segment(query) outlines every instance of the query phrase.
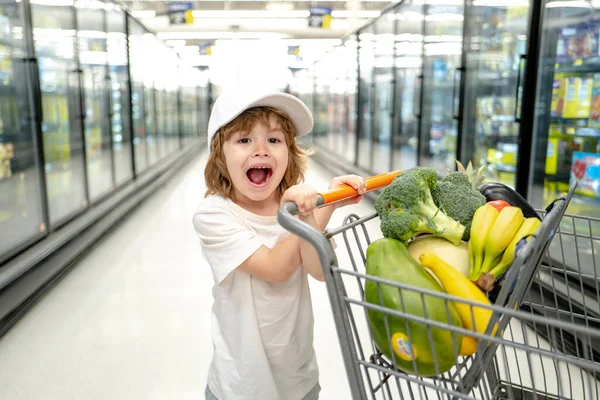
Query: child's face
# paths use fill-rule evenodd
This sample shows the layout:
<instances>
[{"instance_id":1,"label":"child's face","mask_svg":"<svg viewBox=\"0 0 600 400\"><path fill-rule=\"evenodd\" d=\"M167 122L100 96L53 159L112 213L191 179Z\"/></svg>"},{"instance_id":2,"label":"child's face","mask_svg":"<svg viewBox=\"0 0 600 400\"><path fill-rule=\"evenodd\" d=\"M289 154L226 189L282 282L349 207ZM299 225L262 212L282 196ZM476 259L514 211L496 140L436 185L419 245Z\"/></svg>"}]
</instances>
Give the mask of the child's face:
<instances>
[{"instance_id":1,"label":"child's face","mask_svg":"<svg viewBox=\"0 0 600 400\"><path fill-rule=\"evenodd\" d=\"M271 117L269 128L261 122L257 122L248 133L239 131L233 133L223 145L223 152L228 170L234 189L237 201L251 200L257 202L266 200L275 196L278 187L287 169L289 152L284 133L277 122Z\"/></svg>"}]
</instances>

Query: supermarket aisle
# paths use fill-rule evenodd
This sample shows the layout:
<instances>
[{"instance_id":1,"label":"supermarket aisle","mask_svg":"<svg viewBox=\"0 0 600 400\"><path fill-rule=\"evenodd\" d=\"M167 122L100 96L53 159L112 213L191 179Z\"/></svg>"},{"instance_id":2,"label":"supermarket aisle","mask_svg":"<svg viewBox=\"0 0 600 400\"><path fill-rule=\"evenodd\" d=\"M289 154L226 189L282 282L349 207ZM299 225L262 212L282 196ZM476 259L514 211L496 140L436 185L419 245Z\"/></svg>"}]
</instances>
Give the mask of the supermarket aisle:
<instances>
[{"instance_id":1,"label":"supermarket aisle","mask_svg":"<svg viewBox=\"0 0 600 400\"><path fill-rule=\"evenodd\" d=\"M212 350L209 325L212 279L209 268L203 259L191 222L195 207L204 192L203 169L206 158L204 154L192 163L175 179L158 192L99 245L53 290L20 321L0 342L0 392L3 400L24 399L202 399L206 373ZM315 311L315 345L321 372L322 399L349 398L348 385L324 284L312 280L313 303ZM307 181L322 190L327 188L331 173L313 163ZM363 215L372 212L372 207L366 202L337 211L330 225L339 226L344 216L351 212Z\"/></svg>"}]
</instances>

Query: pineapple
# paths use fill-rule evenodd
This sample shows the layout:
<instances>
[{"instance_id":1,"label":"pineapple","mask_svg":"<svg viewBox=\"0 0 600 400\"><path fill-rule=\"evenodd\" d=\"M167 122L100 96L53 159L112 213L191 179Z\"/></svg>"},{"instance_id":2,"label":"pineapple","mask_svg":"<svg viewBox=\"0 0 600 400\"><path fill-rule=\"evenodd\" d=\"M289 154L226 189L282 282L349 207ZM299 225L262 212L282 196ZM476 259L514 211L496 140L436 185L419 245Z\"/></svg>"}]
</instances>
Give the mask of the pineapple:
<instances>
[{"instance_id":1,"label":"pineapple","mask_svg":"<svg viewBox=\"0 0 600 400\"><path fill-rule=\"evenodd\" d=\"M460 161L456 160L457 168L458 172L462 172L466 174L469 178L473 189L478 190L479 186L484 182L486 178L485 173L485 165L482 165L478 170L474 170L470 160L466 169L464 167Z\"/></svg>"}]
</instances>

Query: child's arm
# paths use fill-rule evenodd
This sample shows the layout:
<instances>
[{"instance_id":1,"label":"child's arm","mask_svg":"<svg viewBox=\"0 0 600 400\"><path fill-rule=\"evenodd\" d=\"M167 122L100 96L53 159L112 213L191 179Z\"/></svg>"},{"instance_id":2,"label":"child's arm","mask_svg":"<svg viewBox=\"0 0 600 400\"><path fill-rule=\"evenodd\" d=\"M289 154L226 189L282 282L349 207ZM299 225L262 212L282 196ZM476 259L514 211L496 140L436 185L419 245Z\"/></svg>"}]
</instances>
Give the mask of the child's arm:
<instances>
[{"instance_id":1,"label":"child's arm","mask_svg":"<svg viewBox=\"0 0 600 400\"><path fill-rule=\"evenodd\" d=\"M260 279L273 282L284 282L290 279L295 272L299 264L303 264L311 276L320 281L324 281L323 272L318 255L311 243L302 240L295 235L291 235L271 249L262 246L241 264L239 268ZM320 232L325 229L334 210L349 204L356 204L362 199L362 195L324 207L316 209L317 192L310 186L301 184L290 187L283 195L281 203L292 201L296 203L300 212L299 218ZM364 178L354 175L347 175L334 178L329 185L331 189L347 183L361 193L366 192L366 183Z\"/></svg>"},{"instance_id":2,"label":"child's arm","mask_svg":"<svg viewBox=\"0 0 600 400\"><path fill-rule=\"evenodd\" d=\"M300 240L296 235L291 235L287 238L279 243L271 249L263 245L240 265L238 268L255 277L270 282L284 282L290 279L293 275L302 261L300 254Z\"/></svg>"},{"instance_id":3,"label":"child's arm","mask_svg":"<svg viewBox=\"0 0 600 400\"><path fill-rule=\"evenodd\" d=\"M274 248L270 249L264 246L260 248L240 265L241 269L257 278L273 282L283 282L289 280L296 270L299 264L303 264L311 276L320 281L324 280L323 273L317 252L311 244L291 234L289 237L277 244ZM297 205L300 213L299 218L319 230L313 211L316 207L317 193L313 188L307 185L301 184L290 187L282 196L281 203L293 201Z\"/></svg>"},{"instance_id":4,"label":"child's arm","mask_svg":"<svg viewBox=\"0 0 600 400\"><path fill-rule=\"evenodd\" d=\"M324 231L335 209L352 204L357 204L363 198L362 194L366 192L366 182L364 178L356 175L346 175L342 176L336 177L330 183L329 189L333 189L342 185L346 184L354 188L361 195L356 197L333 204L329 206L322 207L314 211L317 222L319 231Z\"/></svg>"}]
</instances>

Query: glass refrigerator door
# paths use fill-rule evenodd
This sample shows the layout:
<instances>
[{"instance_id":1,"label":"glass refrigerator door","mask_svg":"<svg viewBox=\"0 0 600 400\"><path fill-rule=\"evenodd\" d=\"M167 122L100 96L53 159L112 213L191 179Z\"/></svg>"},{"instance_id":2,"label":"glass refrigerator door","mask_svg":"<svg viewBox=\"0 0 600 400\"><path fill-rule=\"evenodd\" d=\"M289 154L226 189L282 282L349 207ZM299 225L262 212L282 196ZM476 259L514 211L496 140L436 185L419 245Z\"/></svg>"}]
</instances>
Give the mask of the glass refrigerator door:
<instances>
[{"instance_id":1,"label":"glass refrigerator door","mask_svg":"<svg viewBox=\"0 0 600 400\"><path fill-rule=\"evenodd\" d=\"M50 223L59 224L79 212L87 206L82 134L81 130L83 113L79 91L81 77L78 71L75 53L74 7L65 3L31 2L35 52L38 59L43 122L42 126L43 142Z\"/></svg>"},{"instance_id":2,"label":"glass refrigerator door","mask_svg":"<svg viewBox=\"0 0 600 400\"><path fill-rule=\"evenodd\" d=\"M578 181L578 191L570 204L569 213L600 218L600 53L599 49L600 9L591 7L578 7L576 2L564 2L561 7L551 6L554 2L546 2L545 18L541 33L542 38L537 100L539 112L536 116L535 127L533 167L534 171L529 197L534 206L541 207L565 193L573 181Z\"/></svg>"},{"instance_id":3,"label":"glass refrigerator door","mask_svg":"<svg viewBox=\"0 0 600 400\"><path fill-rule=\"evenodd\" d=\"M80 63L83 76L83 93L85 110L84 129L85 134L88 189L92 203L114 189L113 165L111 143L110 126L107 122L108 118L107 77L107 61L105 23L105 13L100 2L88 1L82 3L76 8L78 25L85 28L78 31L78 39Z\"/></svg>"},{"instance_id":4,"label":"glass refrigerator door","mask_svg":"<svg viewBox=\"0 0 600 400\"><path fill-rule=\"evenodd\" d=\"M372 24L365 29L359 32L358 52L359 56L359 87L360 93L359 98L358 121L360 121L360 126L358 130L358 144L357 165L371 172L372 168L372 154L374 99L374 88L373 88L375 36Z\"/></svg>"},{"instance_id":5,"label":"glass refrigerator door","mask_svg":"<svg viewBox=\"0 0 600 400\"><path fill-rule=\"evenodd\" d=\"M147 134L145 121L146 103L144 89L145 66L144 57L145 44L143 38L145 31L141 24L131 17L129 17L129 58L131 74L132 88L132 106L134 139L133 140L135 156L136 172L141 172L149 166L149 156Z\"/></svg>"},{"instance_id":6,"label":"glass refrigerator door","mask_svg":"<svg viewBox=\"0 0 600 400\"><path fill-rule=\"evenodd\" d=\"M395 49L395 28L394 19L390 18L380 18L374 23L375 35L375 42L374 54L375 58L374 69L374 87L373 110L374 124L373 137L374 145L373 149L372 170L375 174L387 172L391 170L391 148L393 101L394 59Z\"/></svg>"},{"instance_id":7,"label":"glass refrigerator door","mask_svg":"<svg viewBox=\"0 0 600 400\"><path fill-rule=\"evenodd\" d=\"M41 145L35 140L35 132L32 97L30 91L28 67L25 61L28 56L25 49L24 30L30 28L23 26L23 2L4 1L0 6L0 261L18 246L46 232L45 218L42 206L42 194L40 190L40 163L37 146Z\"/></svg>"},{"instance_id":8,"label":"glass refrigerator door","mask_svg":"<svg viewBox=\"0 0 600 400\"><path fill-rule=\"evenodd\" d=\"M423 95L423 107L421 124L419 165L433 168L441 172L455 168L458 122L458 101L462 72L463 70L461 60L462 51L464 10L461 1L444 5L427 5L425 11L425 27Z\"/></svg>"},{"instance_id":9,"label":"glass refrigerator door","mask_svg":"<svg viewBox=\"0 0 600 400\"><path fill-rule=\"evenodd\" d=\"M327 149L328 143L328 128L329 122L328 118L329 90L329 84L327 63L327 59L323 59L315 64L314 103L314 107L313 114L315 123L311 135L320 148Z\"/></svg>"},{"instance_id":10,"label":"glass refrigerator door","mask_svg":"<svg viewBox=\"0 0 600 400\"><path fill-rule=\"evenodd\" d=\"M158 147L158 151L159 159L164 158L167 154L167 149L166 145L167 141L166 132L166 121L165 112L166 94L164 90L158 88L154 90L155 92L155 101L156 123Z\"/></svg>"},{"instance_id":11,"label":"glass refrigerator door","mask_svg":"<svg viewBox=\"0 0 600 400\"><path fill-rule=\"evenodd\" d=\"M145 85L144 88L145 110L145 122L147 138L148 152L148 160L149 166L153 165L160 159L159 150L159 145L157 135L156 96L156 91L151 87Z\"/></svg>"},{"instance_id":12,"label":"glass refrigerator door","mask_svg":"<svg viewBox=\"0 0 600 400\"><path fill-rule=\"evenodd\" d=\"M473 161L474 166L486 165L488 179L514 187L518 148L520 84L524 67L528 26L529 2L522 0L473 0L467 10L467 45L465 102L461 160L465 166L468 161Z\"/></svg>"},{"instance_id":13,"label":"glass refrigerator door","mask_svg":"<svg viewBox=\"0 0 600 400\"><path fill-rule=\"evenodd\" d=\"M419 128L421 113L422 61L423 51L423 1L403 1L395 10L394 16L396 25L395 46L395 91L392 145L393 149L392 170L404 170L417 166Z\"/></svg>"},{"instance_id":14,"label":"glass refrigerator door","mask_svg":"<svg viewBox=\"0 0 600 400\"><path fill-rule=\"evenodd\" d=\"M130 125L130 114L128 82L129 76L127 62L127 51L125 27L125 13L115 5L114 9L109 9L106 14L107 21L108 51L109 72L111 88L110 88L113 147L115 166L115 184L119 186L133 178L133 172Z\"/></svg>"},{"instance_id":15,"label":"glass refrigerator door","mask_svg":"<svg viewBox=\"0 0 600 400\"><path fill-rule=\"evenodd\" d=\"M346 136L343 142L341 153L348 161L354 164L356 160L356 132L357 128L356 123L357 115L356 110L358 73L357 56L357 43L356 36L354 35L344 42L345 54L345 60L344 65L346 66L345 85L345 99L346 105L345 134Z\"/></svg>"},{"instance_id":16,"label":"glass refrigerator door","mask_svg":"<svg viewBox=\"0 0 600 400\"><path fill-rule=\"evenodd\" d=\"M545 1L541 2L544 10L540 34L541 42L537 85L532 158L528 199L535 208L544 208L568 191L570 184L577 182L578 188L566 211L576 217L566 216L562 219L559 232L553 240L530 292L533 311L540 314L556 308L558 317L572 324L580 324L587 328L599 329L598 319L600 291L600 177L600 5L598 1ZM600 343L597 339L573 330L569 332L555 330L552 336L561 338L560 348L580 359L594 359L597 363L600 353ZM598 398L600 392L593 378L588 382L564 386L563 398L582 398L581 394L573 391L582 388L590 393L590 398ZM541 334L547 337L547 333L542 329Z\"/></svg>"}]
</instances>

